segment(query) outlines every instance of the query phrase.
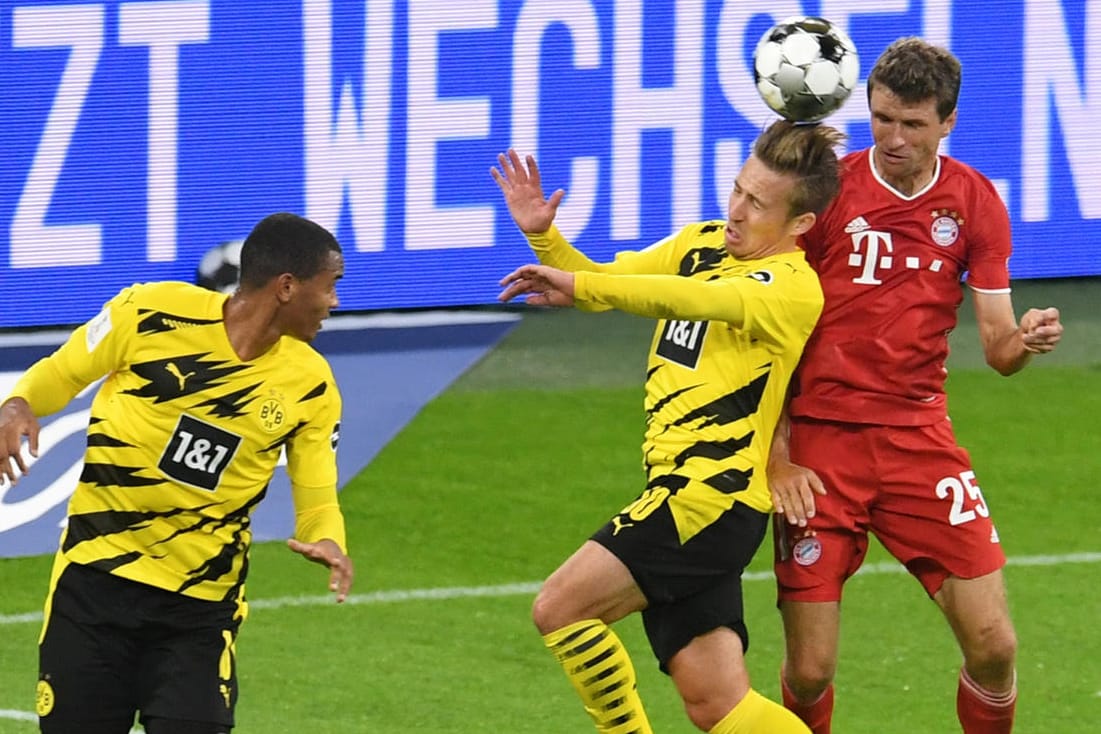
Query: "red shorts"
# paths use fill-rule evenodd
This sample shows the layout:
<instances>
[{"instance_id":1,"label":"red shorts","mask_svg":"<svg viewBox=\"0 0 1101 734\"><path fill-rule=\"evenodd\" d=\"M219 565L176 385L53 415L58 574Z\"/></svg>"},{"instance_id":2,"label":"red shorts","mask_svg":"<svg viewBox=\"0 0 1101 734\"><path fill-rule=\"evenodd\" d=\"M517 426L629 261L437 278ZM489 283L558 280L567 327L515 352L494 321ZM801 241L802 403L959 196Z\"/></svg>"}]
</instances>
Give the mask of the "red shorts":
<instances>
[{"instance_id":1,"label":"red shorts","mask_svg":"<svg viewBox=\"0 0 1101 734\"><path fill-rule=\"evenodd\" d=\"M816 497L816 513L805 528L789 525L782 515L775 516L774 533L775 565L780 601L840 601L843 582L857 571L866 556L869 530L921 582L929 596L935 595L947 577L976 578L1000 569L1006 563L990 514L972 470L969 454L958 446L949 419L928 426L894 427L826 422L793 417L791 432L791 461L813 469L823 481L828 494Z\"/></svg>"}]
</instances>

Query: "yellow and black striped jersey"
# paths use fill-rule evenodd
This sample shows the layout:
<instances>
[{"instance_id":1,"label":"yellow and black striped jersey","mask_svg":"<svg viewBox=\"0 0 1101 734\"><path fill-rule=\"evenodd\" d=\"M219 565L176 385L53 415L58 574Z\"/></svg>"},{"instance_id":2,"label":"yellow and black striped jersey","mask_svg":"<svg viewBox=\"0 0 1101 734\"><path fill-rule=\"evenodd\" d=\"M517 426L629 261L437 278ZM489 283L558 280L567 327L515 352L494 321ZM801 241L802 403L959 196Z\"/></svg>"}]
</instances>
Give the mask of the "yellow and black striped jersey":
<instances>
[{"instance_id":1,"label":"yellow and black striped jersey","mask_svg":"<svg viewBox=\"0 0 1101 734\"><path fill-rule=\"evenodd\" d=\"M575 300L580 308L597 311L612 308L658 319L649 353L645 401L647 424L643 450L651 502L668 501L683 543L739 501L765 513L772 509L765 471L770 445L792 374L824 304L820 284L800 249L755 260L739 260L726 252L723 220L693 224L644 250L621 253L611 263L595 264L565 241L556 229L528 238L542 262L575 272Z\"/></svg>"},{"instance_id":2,"label":"yellow and black striped jersey","mask_svg":"<svg viewBox=\"0 0 1101 734\"><path fill-rule=\"evenodd\" d=\"M184 283L139 284L122 291L54 353L29 368L12 393L26 399L37 416L57 411L88 385L105 376L93 400L82 473L68 508L68 520L59 551L68 561L92 566L141 583L208 600L237 599L247 573L251 513L265 493L284 449L296 513L296 538L309 542L329 537L344 547L344 527L337 500L336 448L341 410L340 396L327 361L306 343L286 336L264 355L246 363L231 347L223 320L224 295Z\"/></svg>"}]
</instances>

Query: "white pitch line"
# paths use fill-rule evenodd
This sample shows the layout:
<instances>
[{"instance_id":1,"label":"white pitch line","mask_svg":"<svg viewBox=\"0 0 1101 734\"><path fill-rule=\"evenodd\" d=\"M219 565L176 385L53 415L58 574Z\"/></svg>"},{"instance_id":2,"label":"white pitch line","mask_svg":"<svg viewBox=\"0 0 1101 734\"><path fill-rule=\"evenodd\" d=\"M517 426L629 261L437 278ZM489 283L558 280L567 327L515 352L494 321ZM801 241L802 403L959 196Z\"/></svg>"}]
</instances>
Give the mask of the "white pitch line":
<instances>
[{"instance_id":1,"label":"white pitch line","mask_svg":"<svg viewBox=\"0 0 1101 734\"><path fill-rule=\"evenodd\" d=\"M0 719L4 719L29 722L36 724L38 723L39 717L35 713L17 710L5 709L0 709ZM131 730L130 734L143 734L145 730L135 725Z\"/></svg>"},{"instance_id":2,"label":"white pitch line","mask_svg":"<svg viewBox=\"0 0 1101 734\"><path fill-rule=\"evenodd\" d=\"M541 582L524 582L490 586L466 587L447 587L420 589L381 591L351 595L346 599L345 604L360 605L422 600L442 600L479 597L496 597L535 594L541 586ZM1038 567L1101 562L1101 553L1085 552L1072 554L1012 557L1008 559L1007 566ZM331 596L295 596L249 601L250 609L275 609L292 607L330 605L334 603ZM857 575L902 574L907 572L901 564L893 562L865 564ZM26 613L14 615L0 615L0 625L41 622L42 613ZM14 710L0 709L0 719L36 722L38 717L33 713ZM750 581L772 580L772 571L757 571L744 573L743 580ZM135 727L130 734L141 734L142 730Z\"/></svg>"},{"instance_id":3,"label":"white pitch line","mask_svg":"<svg viewBox=\"0 0 1101 734\"><path fill-rule=\"evenodd\" d=\"M349 595L344 603L348 605L367 605L422 600L443 600L480 597L499 597L534 594L539 590L542 582L532 581L489 586L461 587L446 587L400 590L387 590ZM1071 554L1010 557L1006 564L1015 567L1039 567L1078 564L1101 563L1101 552L1084 552ZM312 595L249 600L250 610L263 610L293 607L334 605L332 595ZM857 575L904 574L908 572L898 562L883 562L863 565ZM0 615L0 625L9 625L42 622L42 612L28 612L23 614ZM770 570L749 572L742 576L745 581L773 580L773 574Z\"/></svg>"}]
</instances>

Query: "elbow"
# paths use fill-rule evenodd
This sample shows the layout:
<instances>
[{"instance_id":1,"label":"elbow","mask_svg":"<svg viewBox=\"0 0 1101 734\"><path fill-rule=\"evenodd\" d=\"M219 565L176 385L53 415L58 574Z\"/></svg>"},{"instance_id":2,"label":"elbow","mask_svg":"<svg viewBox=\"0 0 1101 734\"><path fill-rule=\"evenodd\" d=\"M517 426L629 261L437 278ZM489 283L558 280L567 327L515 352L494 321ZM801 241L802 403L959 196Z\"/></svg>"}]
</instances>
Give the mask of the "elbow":
<instances>
[{"instance_id":1,"label":"elbow","mask_svg":"<svg viewBox=\"0 0 1101 734\"><path fill-rule=\"evenodd\" d=\"M1008 377L1013 375L1020 371L1027 363L1030 355L1026 352L1016 359L1007 359L992 355L987 356L986 362L995 372L1004 377Z\"/></svg>"}]
</instances>

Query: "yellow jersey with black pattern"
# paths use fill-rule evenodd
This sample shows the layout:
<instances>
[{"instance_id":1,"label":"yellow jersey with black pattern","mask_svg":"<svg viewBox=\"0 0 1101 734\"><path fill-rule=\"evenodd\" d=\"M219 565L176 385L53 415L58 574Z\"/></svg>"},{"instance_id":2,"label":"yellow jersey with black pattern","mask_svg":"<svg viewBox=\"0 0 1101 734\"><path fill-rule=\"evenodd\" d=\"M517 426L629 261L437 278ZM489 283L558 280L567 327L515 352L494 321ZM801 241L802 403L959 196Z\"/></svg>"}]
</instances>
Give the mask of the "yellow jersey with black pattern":
<instances>
[{"instance_id":1,"label":"yellow jersey with black pattern","mask_svg":"<svg viewBox=\"0 0 1101 734\"><path fill-rule=\"evenodd\" d=\"M299 525L310 524L323 537L333 537L343 546L343 524L336 501L337 475L335 453L342 402L330 368L324 358L304 342L285 336L263 356L243 362L230 345L223 320L224 295L183 283L153 283L126 288L52 355L33 365L12 394L26 396L36 412L55 399L41 395L43 385L56 386L66 401L87 385L106 375L93 401L82 474L68 507L68 521L59 550L69 561L92 566L132 580L203 599L236 599L247 574L251 511L263 497L285 449Z\"/></svg>"},{"instance_id":2,"label":"yellow jersey with black pattern","mask_svg":"<svg viewBox=\"0 0 1101 734\"><path fill-rule=\"evenodd\" d=\"M608 307L658 319L648 358L645 403L647 425L643 448L648 485L643 497L631 507L642 514L667 501L683 543L710 524L738 501L765 513L772 509L765 471L770 445L792 375L824 304L819 280L800 249L753 260L739 260L726 251L723 221L692 224L644 251L623 254L597 272L575 273L575 297L581 307L596 311Z\"/></svg>"}]
</instances>

